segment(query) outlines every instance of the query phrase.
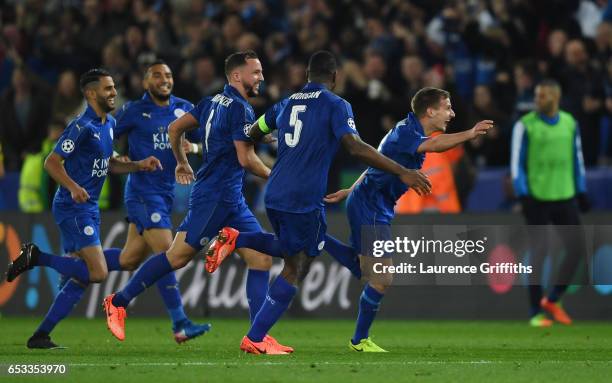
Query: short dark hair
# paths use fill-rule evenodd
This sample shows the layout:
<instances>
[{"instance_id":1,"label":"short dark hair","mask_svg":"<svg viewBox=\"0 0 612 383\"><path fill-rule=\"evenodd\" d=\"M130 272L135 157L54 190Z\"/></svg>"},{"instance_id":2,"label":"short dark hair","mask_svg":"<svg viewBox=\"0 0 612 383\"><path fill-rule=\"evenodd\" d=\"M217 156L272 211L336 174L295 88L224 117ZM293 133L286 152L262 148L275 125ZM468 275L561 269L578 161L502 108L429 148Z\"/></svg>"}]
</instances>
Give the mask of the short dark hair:
<instances>
[{"instance_id":1,"label":"short dark hair","mask_svg":"<svg viewBox=\"0 0 612 383\"><path fill-rule=\"evenodd\" d=\"M546 87L555 88L559 90L557 91L561 91L561 87L560 83L556 80L551 78L545 78L538 82L536 86Z\"/></svg>"},{"instance_id":2,"label":"short dark hair","mask_svg":"<svg viewBox=\"0 0 612 383\"><path fill-rule=\"evenodd\" d=\"M426 112L428 108L433 107L437 107L442 99L446 99L450 98L450 93L447 91L442 89L431 87L426 87L419 90L413 97L411 101L411 106L414 113L419 117L423 116Z\"/></svg>"},{"instance_id":3,"label":"short dark hair","mask_svg":"<svg viewBox=\"0 0 612 383\"><path fill-rule=\"evenodd\" d=\"M80 76L80 88L82 92L85 92L86 87L95 82L99 81L101 77L113 77L107 70L100 68L95 68L89 70Z\"/></svg>"},{"instance_id":4,"label":"short dark hair","mask_svg":"<svg viewBox=\"0 0 612 383\"><path fill-rule=\"evenodd\" d=\"M254 51L250 50L243 51L237 52L228 56L225 61L225 73L228 77L232 71L237 68L241 66L245 65L248 59L258 59L257 55Z\"/></svg>"},{"instance_id":5,"label":"short dark hair","mask_svg":"<svg viewBox=\"0 0 612 383\"><path fill-rule=\"evenodd\" d=\"M320 80L325 80L330 79L337 70L337 62L334 55L328 51L322 50L316 52L310 57L307 70L309 76L309 80L317 79Z\"/></svg>"},{"instance_id":6,"label":"short dark hair","mask_svg":"<svg viewBox=\"0 0 612 383\"><path fill-rule=\"evenodd\" d=\"M146 75L153 66L160 65L165 65L169 67L169 66L164 60L160 59L156 59L150 62L148 62L145 66L144 73L145 77Z\"/></svg>"}]
</instances>

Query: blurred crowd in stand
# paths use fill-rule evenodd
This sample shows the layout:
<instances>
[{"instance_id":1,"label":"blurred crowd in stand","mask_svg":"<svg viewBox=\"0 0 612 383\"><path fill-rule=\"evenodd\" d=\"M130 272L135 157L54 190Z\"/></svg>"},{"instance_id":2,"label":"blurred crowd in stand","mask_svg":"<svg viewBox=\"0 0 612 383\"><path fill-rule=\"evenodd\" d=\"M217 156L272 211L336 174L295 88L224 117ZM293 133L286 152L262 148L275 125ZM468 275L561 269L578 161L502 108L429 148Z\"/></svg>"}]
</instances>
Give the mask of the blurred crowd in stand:
<instances>
[{"instance_id":1,"label":"blurred crowd in stand","mask_svg":"<svg viewBox=\"0 0 612 383\"><path fill-rule=\"evenodd\" d=\"M284 0L105 0L4 0L0 6L0 140L2 147L0 174L20 171L29 155L44 156L66 123L84 108L78 85L79 74L92 67L104 67L113 74L119 93L118 105L142 96L143 66L157 58L166 60L174 72L176 95L197 103L200 98L217 93L224 86L223 60L231 51L254 49L263 63L265 80L262 96L252 100L258 114L283 97L302 88L308 55L323 48L336 53L341 65L336 92L352 104L359 133L365 141L377 147L383 135L410 112L410 99L420 87L433 86L450 90L457 117L449 126L450 133L467 129L482 118L496 120L493 132L444 155L437 156L429 166L446 172L441 181L451 200L447 208L422 206L420 210L461 211L479 170L485 167L508 167L511 129L516 119L533 108L533 89L538 80L550 77L558 80L563 88L562 107L579 121L586 167L608 165L612 156L610 117L612 110L612 5L604 0ZM350 184L361 170L341 151L330 175L330 190ZM121 206L121 179L111 178L109 208ZM250 200L257 201L261 183L249 177ZM274 155L274 148L261 148L267 154ZM409 213L409 203L397 208Z\"/></svg>"}]
</instances>

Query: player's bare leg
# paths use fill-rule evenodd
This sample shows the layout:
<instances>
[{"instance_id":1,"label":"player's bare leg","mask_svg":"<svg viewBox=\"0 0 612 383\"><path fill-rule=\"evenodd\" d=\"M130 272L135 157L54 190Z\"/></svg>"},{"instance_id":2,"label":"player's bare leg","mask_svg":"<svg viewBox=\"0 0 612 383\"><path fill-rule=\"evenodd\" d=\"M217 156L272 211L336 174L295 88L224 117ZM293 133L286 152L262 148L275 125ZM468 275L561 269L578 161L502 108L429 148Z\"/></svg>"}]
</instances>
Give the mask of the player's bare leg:
<instances>
[{"instance_id":1,"label":"player's bare leg","mask_svg":"<svg viewBox=\"0 0 612 383\"><path fill-rule=\"evenodd\" d=\"M373 273L373 263L379 263L383 266L392 266L393 262L392 258L381 258L367 257L359 254L360 265L362 273L362 280L367 283L380 293L383 294L389 289L393 281L393 274L389 273Z\"/></svg>"},{"instance_id":2,"label":"player's bare leg","mask_svg":"<svg viewBox=\"0 0 612 383\"><path fill-rule=\"evenodd\" d=\"M170 248L167 252L162 252L149 258L130 279L126 286L118 293L107 296L104 300L104 307L107 314L107 324L112 333L117 339L122 340L125 338L125 327L123 318L125 318L125 308L133 298L143 292L143 290L159 280L172 271L184 267L196 254L196 249L185 242L186 232L178 232Z\"/></svg>"},{"instance_id":3,"label":"player's bare leg","mask_svg":"<svg viewBox=\"0 0 612 383\"><path fill-rule=\"evenodd\" d=\"M167 250L172 244L172 234L171 230L162 228L152 228L143 231L142 235L139 234L136 225L131 223L128 229L128 236L120 257L120 262L123 270L135 270L148 255L161 253ZM169 273L156 283L161 296L172 319L173 323L173 331L175 342L180 343L193 339L208 332L211 326L210 324L196 324L190 321L184 313L175 275Z\"/></svg>"},{"instance_id":4,"label":"player's bare leg","mask_svg":"<svg viewBox=\"0 0 612 383\"><path fill-rule=\"evenodd\" d=\"M281 274L290 284L296 285L302 282L305 278L315 257L308 256L303 252L298 253L300 254L290 257L285 257L283 271L282 269Z\"/></svg>"},{"instance_id":5,"label":"player's bare leg","mask_svg":"<svg viewBox=\"0 0 612 383\"><path fill-rule=\"evenodd\" d=\"M272 258L268 255L261 253L251 249L241 248L236 251L246 263L248 268L250 269L266 271L270 270L272 263Z\"/></svg>"},{"instance_id":6,"label":"player's bare leg","mask_svg":"<svg viewBox=\"0 0 612 383\"><path fill-rule=\"evenodd\" d=\"M128 227L128 232L126 242L121 252L119 260L122 270L132 271L138 268L138 267L142 262L152 251L143 236L139 234L135 224L130 223Z\"/></svg>"},{"instance_id":7,"label":"player's bare leg","mask_svg":"<svg viewBox=\"0 0 612 383\"><path fill-rule=\"evenodd\" d=\"M173 328L174 338L177 343L182 343L202 335L209 331L211 327L211 323L201 324L196 324L190 321L184 313L180 295L178 288L178 282L173 272L171 272L156 282L159 291L162 296L174 323ZM171 247L172 241L172 232L168 229L153 228L144 231L143 235L149 248L151 248L155 254L160 253Z\"/></svg>"},{"instance_id":8,"label":"player's bare leg","mask_svg":"<svg viewBox=\"0 0 612 383\"><path fill-rule=\"evenodd\" d=\"M195 257L196 253L196 249L195 249L185 241L187 233L185 232L177 232L173 241L170 247L166 253L168 260L173 269L173 270L177 270L185 266Z\"/></svg>"},{"instance_id":9,"label":"player's bare leg","mask_svg":"<svg viewBox=\"0 0 612 383\"><path fill-rule=\"evenodd\" d=\"M105 280L108 274L108 270L102 247L99 244L94 246L90 246L80 249L76 254L86 263L89 274L89 282L93 283L97 283L101 282Z\"/></svg>"}]
</instances>

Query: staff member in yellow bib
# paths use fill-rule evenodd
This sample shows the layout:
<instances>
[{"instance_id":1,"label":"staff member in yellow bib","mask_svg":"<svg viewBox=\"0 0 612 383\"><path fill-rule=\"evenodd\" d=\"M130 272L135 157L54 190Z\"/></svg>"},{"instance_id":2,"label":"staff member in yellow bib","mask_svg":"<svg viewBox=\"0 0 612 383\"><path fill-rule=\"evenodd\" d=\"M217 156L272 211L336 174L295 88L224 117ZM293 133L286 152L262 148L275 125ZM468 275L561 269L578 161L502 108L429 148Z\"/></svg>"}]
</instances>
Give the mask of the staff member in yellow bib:
<instances>
[{"instance_id":1,"label":"staff member in yellow bib","mask_svg":"<svg viewBox=\"0 0 612 383\"><path fill-rule=\"evenodd\" d=\"M516 123L513 129L511 159L511 173L515 193L521 200L523 214L528 225L580 225L578 201L586 191L585 173L579 129L575 119L568 113L559 109L561 94L560 84L553 80L544 80L535 87L535 110L521 117ZM547 327L553 324L543 311L551 315L554 320L567 325L571 324L571 319L560 305L560 299L574 275L580 260L583 241L582 236L578 234L578 240L561 234L566 251L566 256L559 270L559 276L549 295L544 297L538 271L531 276L529 287L531 325L537 327ZM546 242L532 234L531 249L531 262L535 270L540 270L546 253Z\"/></svg>"}]
</instances>

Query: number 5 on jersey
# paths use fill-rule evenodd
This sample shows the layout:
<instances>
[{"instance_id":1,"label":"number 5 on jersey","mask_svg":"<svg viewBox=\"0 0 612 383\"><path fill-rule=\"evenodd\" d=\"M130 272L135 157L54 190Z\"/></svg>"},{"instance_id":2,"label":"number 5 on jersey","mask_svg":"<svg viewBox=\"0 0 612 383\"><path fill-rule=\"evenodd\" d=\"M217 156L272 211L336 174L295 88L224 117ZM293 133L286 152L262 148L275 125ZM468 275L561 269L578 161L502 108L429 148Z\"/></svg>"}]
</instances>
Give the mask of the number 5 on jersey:
<instances>
[{"instance_id":1,"label":"number 5 on jersey","mask_svg":"<svg viewBox=\"0 0 612 383\"><path fill-rule=\"evenodd\" d=\"M301 132L303 125L302 121L299 118L299 114L306 111L306 105L294 105L291 111L289 125L294 128L293 134L289 133L285 133L285 140L286 144L290 147L294 147L298 144L300 137Z\"/></svg>"}]
</instances>

